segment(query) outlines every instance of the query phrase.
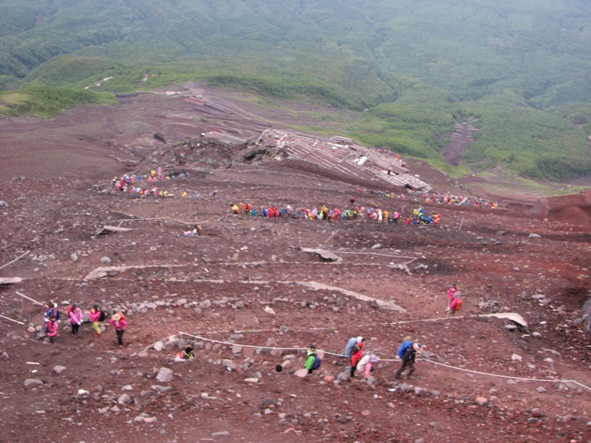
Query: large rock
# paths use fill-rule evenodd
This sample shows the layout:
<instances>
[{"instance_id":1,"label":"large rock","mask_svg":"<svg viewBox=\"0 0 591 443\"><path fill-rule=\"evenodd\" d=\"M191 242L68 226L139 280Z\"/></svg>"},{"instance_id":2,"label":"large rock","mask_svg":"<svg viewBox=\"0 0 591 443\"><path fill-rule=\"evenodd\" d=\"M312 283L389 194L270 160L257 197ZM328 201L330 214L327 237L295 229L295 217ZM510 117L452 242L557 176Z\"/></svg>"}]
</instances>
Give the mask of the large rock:
<instances>
[{"instance_id":1,"label":"large rock","mask_svg":"<svg viewBox=\"0 0 591 443\"><path fill-rule=\"evenodd\" d=\"M294 375L299 376L297 377L303 378L307 376L308 374L308 370L304 368L295 371Z\"/></svg>"},{"instance_id":2,"label":"large rock","mask_svg":"<svg viewBox=\"0 0 591 443\"><path fill-rule=\"evenodd\" d=\"M131 402L131 397L126 393L125 393L118 397L117 402L120 404L127 404Z\"/></svg>"},{"instance_id":3,"label":"large rock","mask_svg":"<svg viewBox=\"0 0 591 443\"><path fill-rule=\"evenodd\" d=\"M158 373L156 378L159 382L163 383L167 383L172 381L173 377L173 372L171 369L167 368L161 367Z\"/></svg>"}]
</instances>

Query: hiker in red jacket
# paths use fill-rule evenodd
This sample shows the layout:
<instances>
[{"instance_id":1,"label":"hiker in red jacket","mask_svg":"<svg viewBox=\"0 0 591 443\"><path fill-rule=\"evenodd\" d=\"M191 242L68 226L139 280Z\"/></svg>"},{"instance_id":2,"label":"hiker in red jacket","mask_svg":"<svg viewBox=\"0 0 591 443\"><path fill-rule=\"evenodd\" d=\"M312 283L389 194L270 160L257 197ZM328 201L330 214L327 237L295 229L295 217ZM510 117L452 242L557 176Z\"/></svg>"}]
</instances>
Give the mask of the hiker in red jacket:
<instances>
[{"instance_id":1,"label":"hiker in red jacket","mask_svg":"<svg viewBox=\"0 0 591 443\"><path fill-rule=\"evenodd\" d=\"M358 337L358 341L353 348L351 354L351 370L350 375L353 379L358 364L362 358L364 354L364 345L363 341L364 341L363 337Z\"/></svg>"}]
</instances>

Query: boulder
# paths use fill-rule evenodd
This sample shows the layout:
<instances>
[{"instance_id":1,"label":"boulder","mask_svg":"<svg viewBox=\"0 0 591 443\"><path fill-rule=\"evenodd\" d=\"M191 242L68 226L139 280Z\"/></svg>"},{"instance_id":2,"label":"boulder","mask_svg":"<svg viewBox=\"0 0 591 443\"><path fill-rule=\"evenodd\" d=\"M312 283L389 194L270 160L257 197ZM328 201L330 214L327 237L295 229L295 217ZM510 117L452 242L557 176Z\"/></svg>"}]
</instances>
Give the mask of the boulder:
<instances>
[{"instance_id":1,"label":"boulder","mask_svg":"<svg viewBox=\"0 0 591 443\"><path fill-rule=\"evenodd\" d=\"M167 368L161 367L158 373L156 378L159 382L163 383L167 383L173 380L173 372L171 369Z\"/></svg>"}]
</instances>

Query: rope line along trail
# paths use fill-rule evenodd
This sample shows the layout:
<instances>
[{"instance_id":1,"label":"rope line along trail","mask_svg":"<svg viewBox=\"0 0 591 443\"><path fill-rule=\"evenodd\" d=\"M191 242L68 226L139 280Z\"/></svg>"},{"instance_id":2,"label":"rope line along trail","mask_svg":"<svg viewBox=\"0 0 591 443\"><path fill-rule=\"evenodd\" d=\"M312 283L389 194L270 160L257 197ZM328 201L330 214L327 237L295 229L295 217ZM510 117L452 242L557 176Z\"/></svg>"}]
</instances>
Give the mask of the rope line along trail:
<instances>
[{"instance_id":1,"label":"rope line along trail","mask_svg":"<svg viewBox=\"0 0 591 443\"><path fill-rule=\"evenodd\" d=\"M15 259L1 266L0 265L0 269L2 269L14 263L23 257L30 253L30 250L27 250L27 251Z\"/></svg>"},{"instance_id":2,"label":"rope line along trail","mask_svg":"<svg viewBox=\"0 0 591 443\"><path fill-rule=\"evenodd\" d=\"M435 365L458 371L466 372L483 376L500 378L522 382L549 383L572 383L591 393L591 387L575 380L559 379L554 380L528 377L520 377L473 370L434 361L423 357L421 360ZM231 346L237 345L247 348L251 348L266 349L288 351L304 351L308 349L307 347L298 346L288 347L264 346L256 345L245 345L222 340L218 340L182 331L178 333L182 336L184 335L206 341ZM331 355L335 357L344 357L346 355L317 349L327 355ZM399 362L401 358L397 358L391 359L380 359L380 362ZM249 331L252 332L267 332L276 330L261 330L259 331ZM425 321L433 321L434 319L424 320ZM320 329L332 329L330 328L317 328ZM436 320L444 320L442 319L435 319Z\"/></svg>"},{"instance_id":3,"label":"rope line along trail","mask_svg":"<svg viewBox=\"0 0 591 443\"><path fill-rule=\"evenodd\" d=\"M46 306L44 304L25 295L17 291L16 290L16 294L29 300L33 302L38 305L42 306Z\"/></svg>"},{"instance_id":4,"label":"rope line along trail","mask_svg":"<svg viewBox=\"0 0 591 443\"><path fill-rule=\"evenodd\" d=\"M26 325L25 323L11 318L5 316L0 314L0 317L5 319L16 323L22 325Z\"/></svg>"},{"instance_id":5,"label":"rope line along trail","mask_svg":"<svg viewBox=\"0 0 591 443\"><path fill-rule=\"evenodd\" d=\"M485 376L507 379L524 382L559 383L573 383L591 394L591 387L575 380L559 379L543 379L526 377L522 377L491 373L463 368L422 358L421 361L425 361L432 364L454 370ZM299 351L305 351L307 347L298 346L284 347L278 347L255 345L241 344L222 340L218 340L190 333L179 331L180 336L186 336L214 343L231 346L235 345L250 348L261 348L274 350ZM448 318L446 317L426 319L419 319L406 321L390 322L387 324L391 325L422 322L433 322L443 320L449 320L474 317L481 317L484 315L476 315L474 316L464 316ZM277 329L264 329L260 330L234 331L236 333L248 332L250 333L263 332L275 332ZM343 358L343 354L318 349L326 355ZM44 306L43 304L17 291L16 294L29 300L38 305ZM26 324L0 314L0 317L21 325ZM380 359L381 362L396 362L401 360L397 357L393 359ZM308 330L320 331L327 330L334 330L334 328L313 328ZM227 333L230 331L213 331L209 334L222 333Z\"/></svg>"}]
</instances>

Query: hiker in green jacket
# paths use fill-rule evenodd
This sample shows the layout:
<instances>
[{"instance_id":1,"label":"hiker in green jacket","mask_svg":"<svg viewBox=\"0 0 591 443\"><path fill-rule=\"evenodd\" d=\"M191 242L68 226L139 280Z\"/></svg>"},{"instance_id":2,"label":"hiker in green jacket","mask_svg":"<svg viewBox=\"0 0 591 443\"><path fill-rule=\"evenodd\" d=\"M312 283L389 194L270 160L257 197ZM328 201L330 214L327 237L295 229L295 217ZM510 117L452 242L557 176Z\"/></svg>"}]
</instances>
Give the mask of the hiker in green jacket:
<instances>
[{"instance_id":1,"label":"hiker in green jacket","mask_svg":"<svg viewBox=\"0 0 591 443\"><path fill-rule=\"evenodd\" d=\"M317 355L316 348L313 344L307 351L307 358L305 363L305 367L308 371L308 374L312 374L314 370L314 366L316 362Z\"/></svg>"}]
</instances>

